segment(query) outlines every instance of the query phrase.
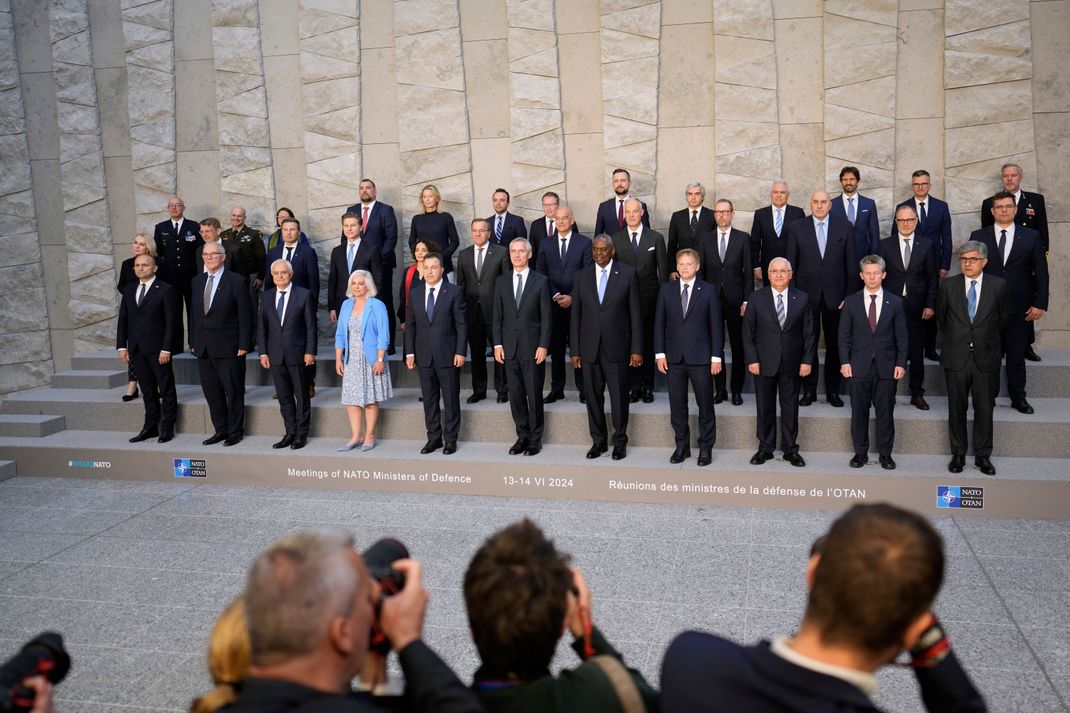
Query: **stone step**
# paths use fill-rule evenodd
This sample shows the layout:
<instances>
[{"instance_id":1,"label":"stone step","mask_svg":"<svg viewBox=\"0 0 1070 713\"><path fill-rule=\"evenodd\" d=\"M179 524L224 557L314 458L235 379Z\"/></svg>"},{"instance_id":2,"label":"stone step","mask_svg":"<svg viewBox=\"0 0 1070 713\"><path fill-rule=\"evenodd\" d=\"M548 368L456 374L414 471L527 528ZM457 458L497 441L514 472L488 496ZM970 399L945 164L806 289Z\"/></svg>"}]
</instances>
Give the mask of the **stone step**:
<instances>
[{"instance_id":1,"label":"stone step","mask_svg":"<svg viewBox=\"0 0 1070 713\"><path fill-rule=\"evenodd\" d=\"M63 414L69 429L96 429L136 433L142 426L143 410L140 402L122 403L122 389L102 390L42 388L10 395L2 403L3 414ZM1000 398L995 411L995 454L1003 456L1070 458L1070 398L1032 398L1037 413L1028 417L1010 408L1008 399ZM931 411L923 412L912 407L900 395L896 412L896 453L945 454L948 450L946 398L930 397ZM838 409L822 402L801 409L799 442L803 451L852 452L849 405ZM493 398L474 405L463 404L460 441L509 445L516 437L508 405L496 403ZM416 389L397 389L381 411L381 436L391 440L423 440L425 436L422 405ZM653 404L632 404L629 429L632 446L670 449L673 441L666 396L660 393ZM586 407L577 401L573 392L567 392L566 400L546 406L546 443L581 445L590 443ZM756 446L754 400L749 394L741 407L724 404L717 407L717 446L753 450ZM246 434L262 436L280 435L283 431L281 417L270 387L248 387L246 397ZM325 386L312 401L312 436L346 438L350 432L345 410L340 404L340 389ZM211 430L207 407L199 386L182 385L178 387L180 407L177 429L180 433L204 434ZM696 406L691 404L691 431L696 432Z\"/></svg>"},{"instance_id":2,"label":"stone step","mask_svg":"<svg viewBox=\"0 0 1070 713\"><path fill-rule=\"evenodd\" d=\"M63 416L28 414L16 414L2 413L0 417L0 436L25 437L42 437L65 430L65 420Z\"/></svg>"},{"instance_id":3,"label":"stone step","mask_svg":"<svg viewBox=\"0 0 1070 713\"><path fill-rule=\"evenodd\" d=\"M16 462L12 460L0 460L0 482L1 482L17 476L17 471Z\"/></svg>"},{"instance_id":4,"label":"stone step","mask_svg":"<svg viewBox=\"0 0 1070 713\"><path fill-rule=\"evenodd\" d=\"M56 373L51 378L51 385L56 388L67 389L104 389L127 385L128 379L128 374L127 370L79 369Z\"/></svg>"}]
</instances>

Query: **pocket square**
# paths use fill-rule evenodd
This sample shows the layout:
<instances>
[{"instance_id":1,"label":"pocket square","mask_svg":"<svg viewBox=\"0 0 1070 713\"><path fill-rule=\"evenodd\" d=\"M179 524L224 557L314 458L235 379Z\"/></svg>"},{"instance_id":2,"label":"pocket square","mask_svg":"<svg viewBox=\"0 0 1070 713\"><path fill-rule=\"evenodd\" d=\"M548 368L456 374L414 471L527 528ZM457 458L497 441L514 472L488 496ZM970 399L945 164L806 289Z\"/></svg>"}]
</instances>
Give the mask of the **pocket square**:
<instances>
[{"instance_id":1,"label":"pocket square","mask_svg":"<svg viewBox=\"0 0 1070 713\"><path fill-rule=\"evenodd\" d=\"M656 248L656 246L652 246L648 248L648 251L654 251Z\"/></svg>"}]
</instances>

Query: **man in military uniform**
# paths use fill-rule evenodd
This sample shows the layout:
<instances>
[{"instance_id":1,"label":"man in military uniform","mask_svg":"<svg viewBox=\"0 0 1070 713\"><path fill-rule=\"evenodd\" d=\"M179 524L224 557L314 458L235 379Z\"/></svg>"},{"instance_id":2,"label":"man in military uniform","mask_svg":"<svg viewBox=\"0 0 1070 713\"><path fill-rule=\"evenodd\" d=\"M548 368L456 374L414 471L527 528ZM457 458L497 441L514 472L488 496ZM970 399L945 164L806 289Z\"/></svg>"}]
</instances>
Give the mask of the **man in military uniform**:
<instances>
[{"instance_id":1,"label":"man in military uniform","mask_svg":"<svg viewBox=\"0 0 1070 713\"><path fill-rule=\"evenodd\" d=\"M184 217L185 204L179 196L171 196L166 207L170 218L155 225L154 238L158 268L158 273L161 279L174 287L183 296L188 324L191 305L191 281L198 271L196 260L197 249L203 245L198 222Z\"/></svg>"},{"instance_id":2,"label":"man in military uniform","mask_svg":"<svg viewBox=\"0 0 1070 713\"><path fill-rule=\"evenodd\" d=\"M232 206L229 217L231 227L221 234L222 240L237 247L241 252L244 274L249 283L250 297L254 312L254 323L259 324L259 311L260 303L259 294L263 284L261 275L265 264L266 252L265 244L261 232L245 224L247 213L242 206ZM254 329L254 339L257 334Z\"/></svg>"}]
</instances>

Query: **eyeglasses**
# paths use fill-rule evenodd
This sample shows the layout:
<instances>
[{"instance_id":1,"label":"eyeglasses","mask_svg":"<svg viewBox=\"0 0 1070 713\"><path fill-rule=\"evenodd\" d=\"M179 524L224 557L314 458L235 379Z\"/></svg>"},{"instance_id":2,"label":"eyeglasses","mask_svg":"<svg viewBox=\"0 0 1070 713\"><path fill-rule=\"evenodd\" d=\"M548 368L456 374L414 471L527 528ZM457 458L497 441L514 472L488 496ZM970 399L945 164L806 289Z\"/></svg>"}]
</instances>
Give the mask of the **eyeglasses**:
<instances>
[{"instance_id":1,"label":"eyeglasses","mask_svg":"<svg viewBox=\"0 0 1070 713\"><path fill-rule=\"evenodd\" d=\"M730 209L728 210L715 210L714 213L718 215L727 215L731 214L735 211Z\"/></svg>"},{"instance_id":2,"label":"eyeglasses","mask_svg":"<svg viewBox=\"0 0 1070 713\"><path fill-rule=\"evenodd\" d=\"M204 258L213 257L222 257L224 253L220 252L213 251L211 252L203 252L202 254Z\"/></svg>"},{"instance_id":3,"label":"eyeglasses","mask_svg":"<svg viewBox=\"0 0 1070 713\"><path fill-rule=\"evenodd\" d=\"M960 257L959 259L961 263L966 264L972 264L977 263L984 260L987 260L987 258L977 257Z\"/></svg>"},{"instance_id":4,"label":"eyeglasses","mask_svg":"<svg viewBox=\"0 0 1070 713\"><path fill-rule=\"evenodd\" d=\"M918 182L916 183L912 183L913 188L914 187L921 187L928 186L931 184L928 182Z\"/></svg>"},{"instance_id":5,"label":"eyeglasses","mask_svg":"<svg viewBox=\"0 0 1070 713\"><path fill-rule=\"evenodd\" d=\"M898 223L905 223L916 222L918 218L912 217L908 217L910 218L905 218L901 219L897 218L894 220Z\"/></svg>"}]
</instances>

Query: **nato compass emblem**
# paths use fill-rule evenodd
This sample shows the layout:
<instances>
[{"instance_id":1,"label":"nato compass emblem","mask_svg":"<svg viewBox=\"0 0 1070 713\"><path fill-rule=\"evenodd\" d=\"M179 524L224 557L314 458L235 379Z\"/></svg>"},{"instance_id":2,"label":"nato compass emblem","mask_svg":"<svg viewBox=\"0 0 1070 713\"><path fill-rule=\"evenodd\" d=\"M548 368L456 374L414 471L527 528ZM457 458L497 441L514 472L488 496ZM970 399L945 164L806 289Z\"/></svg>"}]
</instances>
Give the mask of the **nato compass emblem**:
<instances>
[{"instance_id":1,"label":"nato compass emblem","mask_svg":"<svg viewBox=\"0 0 1070 713\"><path fill-rule=\"evenodd\" d=\"M207 474L206 467L206 460L202 459L174 458L173 461L173 468L175 477L184 478L206 478Z\"/></svg>"}]
</instances>

